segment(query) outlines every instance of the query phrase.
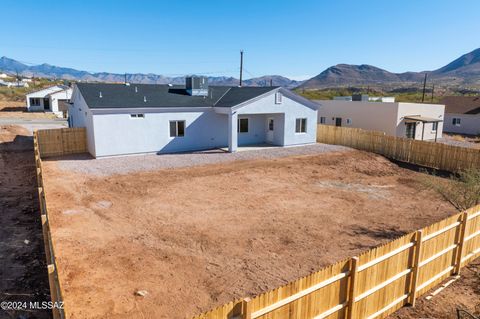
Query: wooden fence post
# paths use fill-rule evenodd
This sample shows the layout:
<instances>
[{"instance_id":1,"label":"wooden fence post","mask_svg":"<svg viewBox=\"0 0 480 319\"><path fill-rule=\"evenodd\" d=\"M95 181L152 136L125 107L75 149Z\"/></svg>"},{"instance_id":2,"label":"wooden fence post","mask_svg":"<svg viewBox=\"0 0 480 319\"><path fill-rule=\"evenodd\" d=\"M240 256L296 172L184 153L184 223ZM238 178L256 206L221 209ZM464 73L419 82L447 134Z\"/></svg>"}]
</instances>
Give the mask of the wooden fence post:
<instances>
[{"instance_id":1,"label":"wooden fence post","mask_svg":"<svg viewBox=\"0 0 480 319\"><path fill-rule=\"evenodd\" d=\"M249 298L244 298L242 302L242 319L251 319L251 313L252 315L251 306L251 299Z\"/></svg>"},{"instance_id":2,"label":"wooden fence post","mask_svg":"<svg viewBox=\"0 0 480 319\"><path fill-rule=\"evenodd\" d=\"M356 281L358 269L358 264L359 258L357 257L352 257L351 260L350 273L350 277L348 289L348 306L347 319L352 319L354 318L353 313L353 309L355 302L355 291Z\"/></svg>"},{"instance_id":3,"label":"wooden fence post","mask_svg":"<svg viewBox=\"0 0 480 319\"><path fill-rule=\"evenodd\" d=\"M462 257L463 253L464 242L465 240L466 227L468 219L468 212L464 212L462 215L461 219L459 239L458 241L456 250L455 255L455 261L454 268L452 274L456 275L460 273Z\"/></svg>"},{"instance_id":4,"label":"wooden fence post","mask_svg":"<svg viewBox=\"0 0 480 319\"><path fill-rule=\"evenodd\" d=\"M415 246L413 263L412 268L412 276L410 286L410 294L408 302L413 308L415 305L417 294L418 279L420 259L422 248L422 242L423 234L422 230L416 231L415 240Z\"/></svg>"}]
</instances>

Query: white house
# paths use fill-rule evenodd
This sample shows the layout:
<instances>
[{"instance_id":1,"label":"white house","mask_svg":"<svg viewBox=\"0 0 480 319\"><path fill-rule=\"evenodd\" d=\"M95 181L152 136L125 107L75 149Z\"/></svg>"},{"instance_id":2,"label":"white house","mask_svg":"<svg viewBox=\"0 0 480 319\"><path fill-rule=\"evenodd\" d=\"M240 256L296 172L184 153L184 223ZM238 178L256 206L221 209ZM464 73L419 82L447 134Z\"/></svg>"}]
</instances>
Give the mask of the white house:
<instances>
[{"instance_id":1,"label":"white house","mask_svg":"<svg viewBox=\"0 0 480 319\"><path fill-rule=\"evenodd\" d=\"M444 131L447 132L471 135L480 135L480 96L449 96L443 98L441 102L445 104L445 118Z\"/></svg>"},{"instance_id":2,"label":"white house","mask_svg":"<svg viewBox=\"0 0 480 319\"><path fill-rule=\"evenodd\" d=\"M69 86L58 85L50 87L30 93L26 95L27 111L36 111L51 112L58 116L64 116L67 110L67 106L63 105L69 101L72 95L72 90Z\"/></svg>"},{"instance_id":3,"label":"white house","mask_svg":"<svg viewBox=\"0 0 480 319\"><path fill-rule=\"evenodd\" d=\"M420 140L428 140L440 138L442 137L444 114L444 105L394 102L376 102L356 101L334 100L317 100L318 108L318 123L321 124L351 127L384 132L388 135L400 137L414 138Z\"/></svg>"},{"instance_id":4,"label":"white house","mask_svg":"<svg viewBox=\"0 0 480 319\"><path fill-rule=\"evenodd\" d=\"M69 122L71 127L85 127L87 132L87 141L89 152L95 157L142 153L166 153L218 148L228 146L229 152L235 152L238 146L266 143L281 146L308 144L316 142L317 111L314 103L281 87L241 87L209 86L206 77L188 77L185 86L174 85L78 83L74 86L69 113Z\"/></svg>"}]
</instances>

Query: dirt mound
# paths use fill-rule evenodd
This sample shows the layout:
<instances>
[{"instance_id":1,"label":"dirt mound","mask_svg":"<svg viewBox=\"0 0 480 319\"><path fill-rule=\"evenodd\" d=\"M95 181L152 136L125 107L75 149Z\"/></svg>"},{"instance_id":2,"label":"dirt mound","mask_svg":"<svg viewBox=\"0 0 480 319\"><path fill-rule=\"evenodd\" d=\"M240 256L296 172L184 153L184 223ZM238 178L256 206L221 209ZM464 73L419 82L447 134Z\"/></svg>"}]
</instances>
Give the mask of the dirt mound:
<instances>
[{"instance_id":1,"label":"dirt mound","mask_svg":"<svg viewBox=\"0 0 480 319\"><path fill-rule=\"evenodd\" d=\"M3 126L0 126L0 151L12 151L29 150L33 148L33 139L29 131L21 126L15 125L7 125Z\"/></svg>"}]
</instances>

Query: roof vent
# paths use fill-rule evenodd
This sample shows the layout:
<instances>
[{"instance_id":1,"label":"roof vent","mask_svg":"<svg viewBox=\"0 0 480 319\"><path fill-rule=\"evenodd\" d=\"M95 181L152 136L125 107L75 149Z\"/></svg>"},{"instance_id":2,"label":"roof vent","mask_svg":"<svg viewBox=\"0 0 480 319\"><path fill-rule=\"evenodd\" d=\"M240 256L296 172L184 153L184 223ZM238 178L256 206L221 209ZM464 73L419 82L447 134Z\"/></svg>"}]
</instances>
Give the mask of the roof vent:
<instances>
[{"instance_id":1,"label":"roof vent","mask_svg":"<svg viewBox=\"0 0 480 319\"><path fill-rule=\"evenodd\" d=\"M135 88L135 93L138 93L138 89L136 85Z\"/></svg>"},{"instance_id":2,"label":"roof vent","mask_svg":"<svg viewBox=\"0 0 480 319\"><path fill-rule=\"evenodd\" d=\"M147 102L147 99L145 95L144 98L144 102Z\"/></svg>"},{"instance_id":3,"label":"roof vent","mask_svg":"<svg viewBox=\"0 0 480 319\"><path fill-rule=\"evenodd\" d=\"M186 90L189 95L194 96L204 96L204 97L208 96L208 78L204 76L188 76L190 77L186 77Z\"/></svg>"},{"instance_id":4,"label":"roof vent","mask_svg":"<svg viewBox=\"0 0 480 319\"><path fill-rule=\"evenodd\" d=\"M170 83L169 82L168 86L171 87L174 85Z\"/></svg>"},{"instance_id":5,"label":"roof vent","mask_svg":"<svg viewBox=\"0 0 480 319\"><path fill-rule=\"evenodd\" d=\"M99 94L99 98L100 98L104 97L102 96L102 92L100 90Z\"/></svg>"}]
</instances>

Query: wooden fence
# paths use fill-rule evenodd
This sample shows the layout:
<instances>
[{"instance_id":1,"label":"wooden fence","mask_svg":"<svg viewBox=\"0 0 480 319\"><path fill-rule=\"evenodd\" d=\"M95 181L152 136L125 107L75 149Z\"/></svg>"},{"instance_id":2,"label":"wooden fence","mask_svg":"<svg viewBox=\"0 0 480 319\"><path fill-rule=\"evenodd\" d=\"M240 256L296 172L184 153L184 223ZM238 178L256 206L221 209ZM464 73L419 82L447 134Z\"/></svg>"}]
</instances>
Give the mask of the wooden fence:
<instances>
[{"instance_id":1,"label":"wooden fence","mask_svg":"<svg viewBox=\"0 0 480 319\"><path fill-rule=\"evenodd\" d=\"M86 140L86 132L85 128L64 128L60 129L37 130L37 141L40 153L43 158L51 156L61 156L70 154L83 153L88 152Z\"/></svg>"},{"instance_id":2,"label":"wooden fence","mask_svg":"<svg viewBox=\"0 0 480 319\"><path fill-rule=\"evenodd\" d=\"M317 142L321 143L342 145L358 149L383 155L386 157L400 161L437 169L455 172L459 170L473 167L480 168L480 150L476 149L447 145L448 144L420 141L411 139L387 136L382 132L369 131L356 128L337 127L326 125L318 125L317 130Z\"/></svg>"},{"instance_id":3,"label":"wooden fence","mask_svg":"<svg viewBox=\"0 0 480 319\"><path fill-rule=\"evenodd\" d=\"M51 135L47 134L44 134L45 131L35 131L33 136L34 140L34 150L37 180L38 192L41 215L42 230L44 241L44 248L46 256L49 283L51 299L57 305L52 309L53 319L65 319L65 309L63 303L62 291L59 278L58 277L58 270L55 255L54 243L50 232L49 221L46 202L46 197L43 180L42 160L41 157L40 144L45 143L42 145L48 145L42 139ZM38 136L44 136L41 138Z\"/></svg>"},{"instance_id":4,"label":"wooden fence","mask_svg":"<svg viewBox=\"0 0 480 319\"><path fill-rule=\"evenodd\" d=\"M258 318L267 319L321 319L325 318L336 319L363 319L384 318L406 304L414 305L416 298L429 290L451 275L460 273L461 268L480 255L480 205L465 212L454 215L439 222L409 234L357 256L326 267L321 270L283 286L250 299L248 298L234 301L197 316L193 319L224 319L231 318L254 319Z\"/></svg>"}]
</instances>

